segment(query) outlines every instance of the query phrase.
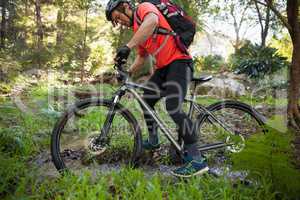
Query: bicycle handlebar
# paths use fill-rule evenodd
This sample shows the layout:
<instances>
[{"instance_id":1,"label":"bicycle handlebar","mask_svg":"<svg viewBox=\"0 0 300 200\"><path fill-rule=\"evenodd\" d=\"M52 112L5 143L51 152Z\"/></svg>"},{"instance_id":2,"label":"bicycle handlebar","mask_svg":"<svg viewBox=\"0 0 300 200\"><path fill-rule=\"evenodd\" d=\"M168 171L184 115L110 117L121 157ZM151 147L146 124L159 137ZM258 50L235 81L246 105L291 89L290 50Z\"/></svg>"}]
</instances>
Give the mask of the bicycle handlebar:
<instances>
[{"instance_id":1,"label":"bicycle handlebar","mask_svg":"<svg viewBox=\"0 0 300 200\"><path fill-rule=\"evenodd\" d=\"M123 81L128 79L129 75L129 73L125 70L124 70L123 66L125 66L126 62L120 61L122 62L119 62L115 63L114 68L115 69L116 69L118 73L117 76L118 74L117 78L119 81Z\"/></svg>"},{"instance_id":2,"label":"bicycle handlebar","mask_svg":"<svg viewBox=\"0 0 300 200\"><path fill-rule=\"evenodd\" d=\"M129 72L125 70L124 70L123 66L125 66L126 62L116 62L114 66L114 70L115 68L117 72L117 80L121 82L121 81L126 82L128 80L129 76ZM154 92L158 95L164 95L164 91L162 92L159 90L157 90L154 88L149 87L144 85L140 85L132 82L128 82L130 83L126 83L131 86L129 87L137 88Z\"/></svg>"}]
</instances>

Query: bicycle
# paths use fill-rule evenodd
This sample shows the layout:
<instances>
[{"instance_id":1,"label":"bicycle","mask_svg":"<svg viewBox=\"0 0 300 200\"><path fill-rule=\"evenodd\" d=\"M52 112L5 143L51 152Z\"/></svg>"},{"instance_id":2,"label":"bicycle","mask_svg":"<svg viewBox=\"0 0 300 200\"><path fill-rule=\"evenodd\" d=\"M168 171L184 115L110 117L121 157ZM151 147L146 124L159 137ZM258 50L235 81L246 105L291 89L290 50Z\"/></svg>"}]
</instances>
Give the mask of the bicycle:
<instances>
[{"instance_id":1,"label":"bicycle","mask_svg":"<svg viewBox=\"0 0 300 200\"><path fill-rule=\"evenodd\" d=\"M152 117L157 123L160 129L176 150L180 157L184 157L183 141L179 138L175 139L170 129L154 110L151 109L143 100L138 91L145 90L157 91L147 86L131 82L127 73L123 68L126 64L117 64L113 67L117 72L121 85L111 99L95 98L90 98L78 101L67 110L61 117L56 124L53 130L51 140L51 153L56 169L61 172L68 170L76 171L86 167L89 169L97 166L102 163L123 163L137 165L142 155L142 131L139 123L133 114L119 102L125 93L129 93L150 113ZM242 102L230 100L221 101L208 106L204 106L197 103L195 91L199 85L212 79L212 76L205 76L192 79L193 86L191 94L191 98L185 98L185 103L188 108L188 116L193 120L198 132L198 136L201 144L198 149L203 152L219 149L226 149L232 152L240 152L245 146L245 139L256 133L266 133L265 123L266 119L252 107Z\"/></svg>"}]
</instances>

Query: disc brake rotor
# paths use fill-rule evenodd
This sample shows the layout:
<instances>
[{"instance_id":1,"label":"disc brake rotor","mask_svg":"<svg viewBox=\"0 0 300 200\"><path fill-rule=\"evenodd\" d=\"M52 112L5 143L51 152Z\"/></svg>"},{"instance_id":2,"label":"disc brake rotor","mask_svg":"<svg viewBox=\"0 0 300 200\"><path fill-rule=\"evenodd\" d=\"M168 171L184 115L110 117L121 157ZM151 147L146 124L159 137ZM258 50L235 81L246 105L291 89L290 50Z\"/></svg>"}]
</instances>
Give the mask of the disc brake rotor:
<instances>
[{"instance_id":1,"label":"disc brake rotor","mask_svg":"<svg viewBox=\"0 0 300 200\"><path fill-rule=\"evenodd\" d=\"M102 142L100 142L96 143L96 138L97 140L98 135L90 135L86 138L85 143L85 149L87 149L89 153L96 155L102 154L106 151L107 147L107 144L106 144Z\"/></svg>"},{"instance_id":2,"label":"disc brake rotor","mask_svg":"<svg viewBox=\"0 0 300 200\"><path fill-rule=\"evenodd\" d=\"M245 141L244 137L240 134L236 135L230 135L226 137L226 144L231 144L225 148L227 148L227 150L228 150L234 153L235 153L239 152L243 150L245 146Z\"/></svg>"}]
</instances>

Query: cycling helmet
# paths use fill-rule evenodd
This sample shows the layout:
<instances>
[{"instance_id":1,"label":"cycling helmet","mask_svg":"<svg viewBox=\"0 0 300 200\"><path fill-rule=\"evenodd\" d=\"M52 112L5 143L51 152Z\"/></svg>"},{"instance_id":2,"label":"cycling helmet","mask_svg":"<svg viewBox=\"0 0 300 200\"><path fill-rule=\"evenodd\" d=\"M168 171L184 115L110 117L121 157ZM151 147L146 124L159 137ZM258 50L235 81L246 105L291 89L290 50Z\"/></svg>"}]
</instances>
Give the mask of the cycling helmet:
<instances>
[{"instance_id":1,"label":"cycling helmet","mask_svg":"<svg viewBox=\"0 0 300 200\"><path fill-rule=\"evenodd\" d=\"M115 8L119 6L120 3L128 3L131 7L132 9L131 1L129 0L109 0L109 1L107 4L105 13L106 11L106 19L109 21L113 20L111 18L111 14Z\"/></svg>"}]
</instances>

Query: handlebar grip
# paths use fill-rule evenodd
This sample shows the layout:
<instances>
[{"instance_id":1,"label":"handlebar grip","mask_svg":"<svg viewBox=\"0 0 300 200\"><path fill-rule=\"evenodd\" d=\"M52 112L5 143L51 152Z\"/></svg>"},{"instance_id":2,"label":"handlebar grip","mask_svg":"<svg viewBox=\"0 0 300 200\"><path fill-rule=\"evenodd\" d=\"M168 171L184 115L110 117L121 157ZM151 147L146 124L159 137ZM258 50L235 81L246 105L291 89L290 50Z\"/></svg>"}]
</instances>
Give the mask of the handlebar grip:
<instances>
[{"instance_id":1,"label":"handlebar grip","mask_svg":"<svg viewBox=\"0 0 300 200\"><path fill-rule=\"evenodd\" d=\"M128 61L124 59L122 60L119 59L117 60L116 61L115 67L119 70L121 71L125 71L123 68L123 67L126 63Z\"/></svg>"},{"instance_id":2,"label":"handlebar grip","mask_svg":"<svg viewBox=\"0 0 300 200\"><path fill-rule=\"evenodd\" d=\"M116 62L114 66L114 67L117 71L118 73L117 78L118 82L121 82L127 79L129 75L128 73L123 67L126 63L127 62L123 60L123 61Z\"/></svg>"}]
</instances>

